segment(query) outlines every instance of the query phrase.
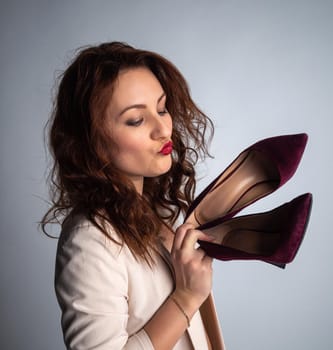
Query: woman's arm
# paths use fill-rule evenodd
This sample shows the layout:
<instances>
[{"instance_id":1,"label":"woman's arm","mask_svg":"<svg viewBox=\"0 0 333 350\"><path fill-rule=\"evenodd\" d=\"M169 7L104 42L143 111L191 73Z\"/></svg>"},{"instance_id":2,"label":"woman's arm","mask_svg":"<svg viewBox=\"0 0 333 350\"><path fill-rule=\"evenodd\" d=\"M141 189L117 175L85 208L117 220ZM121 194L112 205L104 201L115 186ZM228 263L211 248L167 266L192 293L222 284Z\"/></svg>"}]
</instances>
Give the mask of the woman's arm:
<instances>
[{"instance_id":1,"label":"woman's arm","mask_svg":"<svg viewBox=\"0 0 333 350\"><path fill-rule=\"evenodd\" d=\"M212 284L212 259L206 255L202 250L195 247L198 239L208 240L209 238L203 232L193 229L193 226L189 224L184 224L177 229L174 240L171 255L176 277L176 287L173 293L159 309L144 328L149 336L155 349L162 350L171 350L176 343L183 334L188 326L188 322L208 296L211 290Z\"/></svg>"},{"instance_id":2,"label":"woman's arm","mask_svg":"<svg viewBox=\"0 0 333 350\"><path fill-rule=\"evenodd\" d=\"M55 277L55 286L57 298L62 311L62 326L64 339L67 349L76 350L88 350L92 349L105 350L115 349L138 350L154 350L150 339L143 329L132 335L128 333L127 328L129 316L128 303L128 275L126 266L117 253L120 248L111 242L96 228L91 224L87 223L74 227L67 227L60 240L59 239Z\"/></svg>"}]
</instances>

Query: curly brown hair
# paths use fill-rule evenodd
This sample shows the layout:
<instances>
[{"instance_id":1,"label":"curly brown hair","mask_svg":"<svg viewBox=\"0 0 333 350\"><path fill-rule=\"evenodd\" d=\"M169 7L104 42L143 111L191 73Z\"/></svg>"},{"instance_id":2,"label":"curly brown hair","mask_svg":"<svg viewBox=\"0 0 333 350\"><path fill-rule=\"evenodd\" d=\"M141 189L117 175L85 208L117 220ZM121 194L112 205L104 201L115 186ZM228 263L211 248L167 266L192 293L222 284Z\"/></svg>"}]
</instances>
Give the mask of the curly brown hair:
<instances>
[{"instance_id":1,"label":"curly brown hair","mask_svg":"<svg viewBox=\"0 0 333 350\"><path fill-rule=\"evenodd\" d=\"M214 131L212 122L195 104L191 98L188 85L179 70L167 59L153 52L137 49L121 42L112 42L81 49L73 61L61 76L52 115L48 123L50 148L54 161L50 174L50 186L52 205L41 221L43 231L47 234L46 225L50 223L59 222L72 211L82 213L108 237L112 240L106 225L110 223L122 241L118 244L127 244L135 257L140 258L149 263L153 261L151 253L156 247L156 241L163 221L171 227L180 215L185 213L193 199L195 188L195 172L194 167L200 157L208 156L207 144ZM120 71L137 67L148 68L158 79L167 97L166 107L173 120L172 142L174 147L171 168L167 173L155 178L145 178L142 196L138 193L129 180L111 164L110 139L106 126L106 107L112 93L114 83Z\"/></svg>"}]
</instances>

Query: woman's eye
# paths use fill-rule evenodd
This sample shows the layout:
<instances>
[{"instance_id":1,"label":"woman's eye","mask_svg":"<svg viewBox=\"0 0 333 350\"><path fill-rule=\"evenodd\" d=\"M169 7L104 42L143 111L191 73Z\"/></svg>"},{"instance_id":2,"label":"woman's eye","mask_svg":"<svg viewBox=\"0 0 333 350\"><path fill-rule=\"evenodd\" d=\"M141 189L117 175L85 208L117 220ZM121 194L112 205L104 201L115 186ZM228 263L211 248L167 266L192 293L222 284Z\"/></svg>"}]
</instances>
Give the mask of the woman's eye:
<instances>
[{"instance_id":1,"label":"woman's eye","mask_svg":"<svg viewBox=\"0 0 333 350\"><path fill-rule=\"evenodd\" d=\"M143 118L139 118L141 119L133 120L128 120L126 121L126 125L131 126L138 126L142 124L143 120Z\"/></svg>"},{"instance_id":2,"label":"woman's eye","mask_svg":"<svg viewBox=\"0 0 333 350\"><path fill-rule=\"evenodd\" d=\"M162 116L168 113L167 109L163 109L163 110L158 112L159 115Z\"/></svg>"}]
</instances>

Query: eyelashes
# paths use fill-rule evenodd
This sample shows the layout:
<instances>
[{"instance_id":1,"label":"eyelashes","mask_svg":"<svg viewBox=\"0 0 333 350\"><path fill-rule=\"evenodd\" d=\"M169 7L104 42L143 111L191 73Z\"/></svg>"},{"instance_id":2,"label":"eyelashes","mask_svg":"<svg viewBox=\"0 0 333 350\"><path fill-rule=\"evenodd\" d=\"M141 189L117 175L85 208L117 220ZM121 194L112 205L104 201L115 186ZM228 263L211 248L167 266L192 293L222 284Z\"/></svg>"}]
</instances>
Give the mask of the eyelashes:
<instances>
[{"instance_id":1,"label":"eyelashes","mask_svg":"<svg viewBox=\"0 0 333 350\"><path fill-rule=\"evenodd\" d=\"M144 122L144 118L142 117L135 119L130 119L126 120L125 124L128 126L138 127L139 126ZM159 116L163 116L167 114L168 114L168 110L166 108L162 109L164 110L158 111Z\"/></svg>"},{"instance_id":2,"label":"eyelashes","mask_svg":"<svg viewBox=\"0 0 333 350\"><path fill-rule=\"evenodd\" d=\"M162 116L168 113L168 111L166 108L163 110L158 112L159 115Z\"/></svg>"},{"instance_id":3,"label":"eyelashes","mask_svg":"<svg viewBox=\"0 0 333 350\"><path fill-rule=\"evenodd\" d=\"M139 118L141 119L133 120L127 120L126 123L127 126L138 126L142 124L143 120L143 118Z\"/></svg>"}]
</instances>

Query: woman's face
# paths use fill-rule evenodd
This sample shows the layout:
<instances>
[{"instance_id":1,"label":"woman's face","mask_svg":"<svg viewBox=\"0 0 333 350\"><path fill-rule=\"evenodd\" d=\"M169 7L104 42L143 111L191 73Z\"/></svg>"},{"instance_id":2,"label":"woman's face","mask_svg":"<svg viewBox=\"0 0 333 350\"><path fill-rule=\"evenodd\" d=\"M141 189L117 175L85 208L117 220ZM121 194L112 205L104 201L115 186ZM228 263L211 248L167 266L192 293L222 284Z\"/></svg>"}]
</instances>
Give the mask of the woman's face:
<instances>
[{"instance_id":1,"label":"woman's face","mask_svg":"<svg viewBox=\"0 0 333 350\"><path fill-rule=\"evenodd\" d=\"M172 147L170 143L172 132L172 121L171 117L166 109L166 96L158 80L150 70L141 67L122 71L119 74L118 78L115 82L112 95L107 108L107 121L111 137L116 146L113 151L113 164L132 180L137 190L142 194L143 181L145 177L153 177L161 175L165 173L170 169L172 161L171 156Z\"/></svg>"}]
</instances>

